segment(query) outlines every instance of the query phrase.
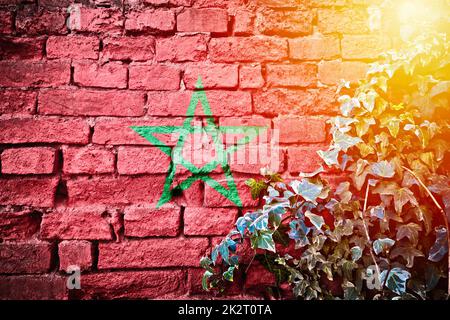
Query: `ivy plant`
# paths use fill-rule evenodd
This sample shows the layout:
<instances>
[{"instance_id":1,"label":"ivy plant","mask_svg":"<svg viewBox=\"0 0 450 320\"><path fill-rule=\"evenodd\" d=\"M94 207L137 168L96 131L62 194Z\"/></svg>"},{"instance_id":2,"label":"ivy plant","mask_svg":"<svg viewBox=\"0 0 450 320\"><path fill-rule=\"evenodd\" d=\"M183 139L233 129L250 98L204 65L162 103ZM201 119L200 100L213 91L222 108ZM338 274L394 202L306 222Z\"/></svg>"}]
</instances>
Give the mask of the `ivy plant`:
<instances>
[{"instance_id":1,"label":"ivy plant","mask_svg":"<svg viewBox=\"0 0 450 320\"><path fill-rule=\"evenodd\" d=\"M223 290L240 266L237 247L248 241L257 254L262 252L266 261L263 265L274 274L278 284L288 282L292 289L293 296L302 299L435 299L448 297L448 256L450 204L449 154L450 120L449 114L450 76L449 42L445 34L429 33L416 39L403 49L389 51L378 61L371 64L366 77L355 88L345 81L338 87L340 115L329 120L332 142L328 149L318 152L324 163L316 172L300 174L298 179L286 181L277 174L263 170L263 179L247 181L253 197L261 197L263 205L257 210L249 212L238 218L233 229L212 251L210 256L202 258L201 265L206 270L203 279L204 290ZM325 176L342 171L348 179L336 185L329 184ZM295 243L294 249L283 255L276 250L281 246L288 246L290 242Z\"/></svg>"}]
</instances>

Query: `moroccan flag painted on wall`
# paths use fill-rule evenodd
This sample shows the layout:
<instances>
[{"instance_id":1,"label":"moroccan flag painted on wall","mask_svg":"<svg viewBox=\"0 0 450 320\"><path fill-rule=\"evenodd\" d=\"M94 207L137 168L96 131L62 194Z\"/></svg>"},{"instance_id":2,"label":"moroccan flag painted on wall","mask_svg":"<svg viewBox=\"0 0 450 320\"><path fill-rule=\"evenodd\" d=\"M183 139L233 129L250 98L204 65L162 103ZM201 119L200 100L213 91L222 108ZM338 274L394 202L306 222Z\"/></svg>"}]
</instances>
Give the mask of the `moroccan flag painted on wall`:
<instances>
[{"instance_id":1,"label":"moroccan flag painted on wall","mask_svg":"<svg viewBox=\"0 0 450 320\"><path fill-rule=\"evenodd\" d=\"M352 1L240 0L106 0L102 1L52 0L24 1L0 1L0 299L34 299L193 298L202 297L200 258L232 228L238 216L257 205L245 183L246 179L259 177L261 168L281 173L286 179L318 169L321 161L316 151L328 148L326 120L336 112L335 95L337 85L342 78L355 82L365 75L369 61L392 45L387 34L369 33L366 5L346 5ZM251 278L236 280L230 294L246 298L259 296L275 280L255 262Z\"/></svg>"}]
</instances>

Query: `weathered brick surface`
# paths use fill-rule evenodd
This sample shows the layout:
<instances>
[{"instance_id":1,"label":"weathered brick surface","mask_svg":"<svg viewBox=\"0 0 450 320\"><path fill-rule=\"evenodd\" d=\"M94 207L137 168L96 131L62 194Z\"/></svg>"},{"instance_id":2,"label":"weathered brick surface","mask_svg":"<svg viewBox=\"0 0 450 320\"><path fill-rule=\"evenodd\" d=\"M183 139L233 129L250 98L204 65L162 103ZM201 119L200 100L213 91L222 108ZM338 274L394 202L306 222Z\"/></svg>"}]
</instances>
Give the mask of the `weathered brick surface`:
<instances>
[{"instance_id":1,"label":"weathered brick surface","mask_svg":"<svg viewBox=\"0 0 450 320\"><path fill-rule=\"evenodd\" d=\"M35 106L36 102L37 93L32 91L12 90L0 90L0 114L14 114L18 115L23 114L30 114L34 113Z\"/></svg>"},{"instance_id":2,"label":"weathered brick surface","mask_svg":"<svg viewBox=\"0 0 450 320\"><path fill-rule=\"evenodd\" d=\"M91 147L67 147L63 149L63 172L71 174L89 174L112 173L114 172L114 167L115 157L112 150L99 147L89 146Z\"/></svg>"},{"instance_id":3,"label":"weathered brick surface","mask_svg":"<svg viewBox=\"0 0 450 320\"><path fill-rule=\"evenodd\" d=\"M55 90L41 91L38 98L38 107L39 113L49 115L98 116L102 115L107 116L140 116L144 114L144 93L133 91L119 91L113 90L109 91L85 89L81 90ZM106 75L104 79L109 79Z\"/></svg>"},{"instance_id":4,"label":"weathered brick surface","mask_svg":"<svg viewBox=\"0 0 450 320\"><path fill-rule=\"evenodd\" d=\"M126 236L133 237L165 236L177 236L179 232L181 216L179 207L171 205L167 205L158 209L148 205L140 205L135 206L130 206L125 208L124 213L124 232Z\"/></svg>"},{"instance_id":5,"label":"weathered brick surface","mask_svg":"<svg viewBox=\"0 0 450 320\"><path fill-rule=\"evenodd\" d=\"M0 75L0 86L9 87L54 87L69 84L70 78L70 66L69 62L64 60L52 61L24 61L17 62L15 61L0 61L0 69L2 72Z\"/></svg>"},{"instance_id":6,"label":"weathered brick surface","mask_svg":"<svg viewBox=\"0 0 450 320\"><path fill-rule=\"evenodd\" d=\"M51 59L54 58L63 58L86 59L96 59L98 58L100 42L97 37L89 36L73 36L69 37L59 36L52 36L48 38L46 45L47 57Z\"/></svg>"},{"instance_id":7,"label":"weathered brick surface","mask_svg":"<svg viewBox=\"0 0 450 320\"><path fill-rule=\"evenodd\" d=\"M41 226L41 238L46 239L84 240L108 240L112 239L110 227L107 220L104 216L105 208L101 207L83 207L81 208L67 208L59 209L43 215Z\"/></svg>"},{"instance_id":8,"label":"weathered brick surface","mask_svg":"<svg viewBox=\"0 0 450 320\"><path fill-rule=\"evenodd\" d=\"M50 174L54 171L55 163L55 149L43 147L33 147L31 148L27 148L7 149L2 152L1 157L2 168L1 171L4 174Z\"/></svg>"},{"instance_id":9,"label":"weathered brick surface","mask_svg":"<svg viewBox=\"0 0 450 320\"><path fill-rule=\"evenodd\" d=\"M370 62L391 46L390 33L369 32L367 0L228 0L0 0L0 299L63 299L188 298L203 295L199 259L231 229L237 217L259 204L251 198L246 179L257 176L262 166L291 177L316 170L321 161L315 151L328 148L326 119L337 114L336 87L342 78L354 83L364 76ZM184 191L172 191L172 201L157 208L172 163L169 155L177 145L179 134L156 134L156 145L136 133L131 126L161 126L181 128L187 118L196 126L205 125L205 111L199 102L192 120L186 113L200 76L217 126L258 126L266 128L258 136L229 156L229 164L244 209L238 210L235 204L199 179ZM265 289L274 279L257 265L244 280L238 276L228 292L237 297L261 297ZM211 136L192 133L187 135L182 154L199 167L216 156ZM68 292L64 274L71 264L82 269L81 290ZM241 131L216 137L228 148L246 136ZM177 165L171 188L192 176L184 166ZM219 165L209 175L227 189L227 181ZM250 263L253 252L247 242L239 251L243 263ZM330 171L326 175L334 186L347 178ZM210 152L208 160L199 158L201 152ZM200 146L192 144L198 136L203 139Z\"/></svg>"},{"instance_id":10,"label":"weathered brick surface","mask_svg":"<svg viewBox=\"0 0 450 320\"><path fill-rule=\"evenodd\" d=\"M99 243L99 252L98 269L109 269L163 267L198 266L199 260L205 253L208 246L208 242L206 238L179 238L175 239L158 239L134 240L118 243ZM165 259L158 259L164 254Z\"/></svg>"},{"instance_id":11,"label":"weathered brick surface","mask_svg":"<svg viewBox=\"0 0 450 320\"><path fill-rule=\"evenodd\" d=\"M5 242L0 244L0 273L16 274L27 273L44 273L49 271L51 264L52 246L50 243L42 242L35 242L13 243Z\"/></svg>"},{"instance_id":12,"label":"weathered brick surface","mask_svg":"<svg viewBox=\"0 0 450 320\"><path fill-rule=\"evenodd\" d=\"M73 266L79 267L81 271L87 270L92 267L93 257L93 247L91 242L83 240L77 240L73 241L64 241L60 242L58 246L59 262L59 269L61 270L70 271L70 267Z\"/></svg>"},{"instance_id":13,"label":"weathered brick surface","mask_svg":"<svg viewBox=\"0 0 450 320\"><path fill-rule=\"evenodd\" d=\"M237 209L227 209L223 208L219 209L203 208L186 208L184 212L184 233L187 235L226 235L237 218Z\"/></svg>"}]
</instances>

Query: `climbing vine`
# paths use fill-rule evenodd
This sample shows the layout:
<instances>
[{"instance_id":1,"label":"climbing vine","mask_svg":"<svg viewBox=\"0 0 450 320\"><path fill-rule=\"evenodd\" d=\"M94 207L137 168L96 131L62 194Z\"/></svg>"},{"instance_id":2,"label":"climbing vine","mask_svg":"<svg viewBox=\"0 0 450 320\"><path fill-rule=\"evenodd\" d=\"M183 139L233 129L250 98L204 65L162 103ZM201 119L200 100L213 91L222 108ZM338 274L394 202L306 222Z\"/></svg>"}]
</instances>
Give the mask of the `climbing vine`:
<instances>
[{"instance_id":1,"label":"climbing vine","mask_svg":"<svg viewBox=\"0 0 450 320\"><path fill-rule=\"evenodd\" d=\"M378 61L371 64L366 77L355 88L344 80L339 87L340 115L329 120L332 142L328 149L318 152L325 164L313 173L301 173L298 179L285 182L278 174L263 170L261 180L250 179L247 183L251 189L252 196L261 198L263 205L257 210L246 213L236 221L235 228L213 249L210 256L202 258L201 264L205 271L202 284L205 290L223 290L240 267L237 247L249 240L256 257L264 256L264 266L275 275L277 285L286 282L290 284L294 296L303 299L436 299L448 297L448 256L450 204L449 154L450 122L450 67L449 42L445 33L429 33L416 37L400 50L389 51ZM343 172L348 179L334 186L325 179L324 174ZM292 241L296 247L283 255L278 253L280 247L288 247Z\"/></svg>"}]
</instances>

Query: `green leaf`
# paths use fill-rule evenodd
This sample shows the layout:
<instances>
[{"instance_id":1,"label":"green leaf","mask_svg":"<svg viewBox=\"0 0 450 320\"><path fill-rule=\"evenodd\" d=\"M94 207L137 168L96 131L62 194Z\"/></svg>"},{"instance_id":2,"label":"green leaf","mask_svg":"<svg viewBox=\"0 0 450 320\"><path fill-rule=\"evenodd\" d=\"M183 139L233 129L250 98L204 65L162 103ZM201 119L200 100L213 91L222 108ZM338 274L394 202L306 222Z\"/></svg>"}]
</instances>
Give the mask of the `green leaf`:
<instances>
[{"instance_id":1,"label":"green leaf","mask_svg":"<svg viewBox=\"0 0 450 320\"><path fill-rule=\"evenodd\" d=\"M355 246L350 249L353 261L358 261L362 256L362 250L359 246Z\"/></svg>"},{"instance_id":2,"label":"green leaf","mask_svg":"<svg viewBox=\"0 0 450 320\"><path fill-rule=\"evenodd\" d=\"M236 267L237 266L230 266L223 274L223 278L228 281L232 282L233 280L233 274Z\"/></svg>"},{"instance_id":3,"label":"green leaf","mask_svg":"<svg viewBox=\"0 0 450 320\"><path fill-rule=\"evenodd\" d=\"M205 271L205 272L202 278L202 287L205 291L209 291L209 286L208 281L211 276L213 276L213 273L209 271Z\"/></svg>"},{"instance_id":4,"label":"green leaf","mask_svg":"<svg viewBox=\"0 0 450 320\"><path fill-rule=\"evenodd\" d=\"M436 240L432 247L430 249L428 260L435 262L439 262L446 254L448 251L448 243L447 232L446 228L442 226L443 227L437 227L435 228L436 236Z\"/></svg>"},{"instance_id":5,"label":"green leaf","mask_svg":"<svg viewBox=\"0 0 450 320\"><path fill-rule=\"evenodd\" d=\"M382 239L378 239L373 242L373 248L376 255L380 254L381 252L385 252L391 248L395 243L395 240L388 238L384 238Z\"/></svg>"},{"instance_id":6,"label":"green leaf","mask_svg":"<svg viewBox=\"0 0 450 320\"><path fill-rule=\"evenodd\" d=\"M385 284L387 288L388 288L395 293L399 295L403 295L406 291L406 283L408 279L409 279L411 275L409 272L398 267L396 267L391 269L387 277ZM386 277L387 271L387 270L382 271L382 272L380 276L380 283L384 283Z\"/></svg>"},{"instance_id":7,"label":"green leaf","mask_svg":"<svg viewBox=\"0 0 450 320\"><path fill-rule=\"evenodd\" d=\"M422 229L420 226L414 223L408 223L407 225L403 225L399 226L397 231L397 235L396 237L398 241L406 237L407 238L409 239L411 243L415 246L417 244L418 240L418 234Z\"/></svg>"},{"instance_id":8,"label":"green leaf","mask_svg":"<svg viewBox=\"0 0 450 320\"><path fill-rule=\"evenodd\" d=\"M344 292L344 300L359 300L360 298L359 293L357 289L354 284L348 281L347 281L342 284L342 288Z\"/></svg>"},{"instance_id":9,"label":"green leaf","mask_svg":"<svg viewBox=\"0 0 450 320\"><path fill-rule=\"evenodd\" d=\"M255 241L257 248L264 249L274 252L276 252L275 245L275 243L272 237L272 233L267 231L261 231L256 238L256 241Z\"/></svg>"},{"instance_id":10,"label":"green leaf","mask_svg":"<svg viewBox=\"0 0 450 320\"><path fill-rule=\"evenodd\" d=\"M253 199L258 199L260 195L267 187L266 183L263 181L258 181L252 178L250 179L249 179L245 182L247 186L249 186L251 189L251 195Z\"/></svg>"},{"instance_id":11,"label":"green leaf","mask_svg":"<svg viewBox=\"0 0 450 320\"><path fill-rule=\"evenodd\" d=\"M372 173L380 177L388 178L392 178L395 174L395 170L394 166L390 163L388 161L384 160L384 161L379 162L371 165L371 169Z\"/></svg>"},{"instance_id":12,"label":"green leaf","mask_svg":"<svg viewBox=\"0 0 450 320\"><path fill-rule=\"evenodd\" d=\"M322 227L325 223L324 218L321 216L314 214L309 211L305 212L305 214L306 218L307 217L317 230L321 230Z\"/></svg>"},{"instance_id":13,"label":"green leaf","mask_svg":"<svg viewBox=\"0 0 450 320\"><path fill-rule=\"evenodd\" d=\"M293 189L295 193L303 197L306 201L310 201L311 202L316 203L317 198L320 196L323 190L323 185L319 182L312 182L312 180L307 178L306 178L299 181L295 180L290 183L292 184L290 184Z\"/></svg>"},{"instance_id":14,"label":"green leaf","mask_svg":"<svg viewBox=\"0 0 450 320\"><path fill-rule=\"evenodd\" d=\"M391 259L394 259L400 256L401 256L406 260L407 264L406 266L409 268L412 268L414 264L414 258L417 257L424 257L424 254L419 250L413 247L409 246L399 246L397 247L396 247L392 250L390 255Z\"/></svg>"}]
</instances>

